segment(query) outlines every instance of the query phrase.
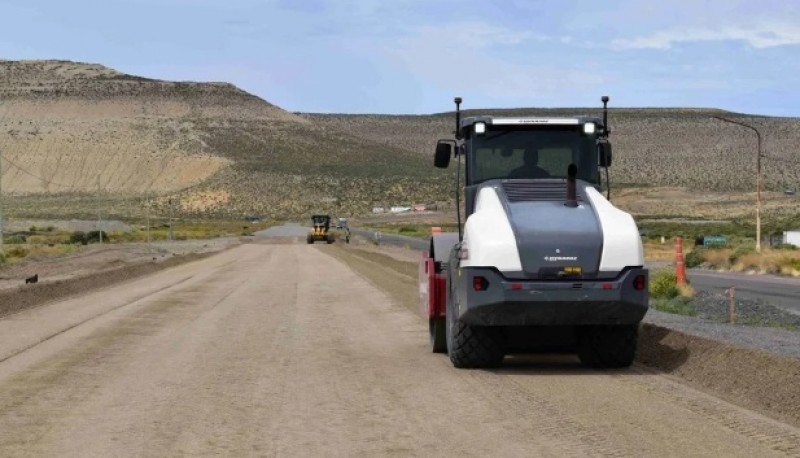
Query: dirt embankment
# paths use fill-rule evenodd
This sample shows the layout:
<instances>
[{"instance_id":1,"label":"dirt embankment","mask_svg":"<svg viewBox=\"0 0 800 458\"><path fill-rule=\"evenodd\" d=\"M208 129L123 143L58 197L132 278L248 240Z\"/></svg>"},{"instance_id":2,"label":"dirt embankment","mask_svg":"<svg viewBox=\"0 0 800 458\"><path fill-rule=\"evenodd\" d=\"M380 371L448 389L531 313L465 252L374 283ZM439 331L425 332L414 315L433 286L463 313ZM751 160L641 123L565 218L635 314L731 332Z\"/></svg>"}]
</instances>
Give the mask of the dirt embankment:
<instances>
[{"instance_id":1,"label":"dirt embankment","mask_svg":"<svg viewBox=\"0 0 800 458\"><path fill-rule=\"evenodd\" d=\"M94 245L86 247L81 251L51 259L32 259L0 270L0 317L15 313L25 309L63 298L114 285L122 282L154 273L167 268L206 257L240 244L240 240L231 238L202 241L170 242L147 244ZM24 284L24 279L34 275L39 276L36 284Z\"/></svg>"},{"instance_id":2,"label":"dirt embankment","mask_svg":"<svg viewBox=\"0 0 800 458\"><path fill-rule=\"evenodd\" d=\"M707 392L732 403L796 425L800 424L800 360L792 358L739 347L644 322L640 328L639 345L636 364L654 371L670 375L699 390ZM346 248L334 246L325 248L345 262L369 281L387 292L396 300L414 311L418 311L416 252L389 247L378 247L367 244L354 244Z\"/></svg>"}]
</instances>

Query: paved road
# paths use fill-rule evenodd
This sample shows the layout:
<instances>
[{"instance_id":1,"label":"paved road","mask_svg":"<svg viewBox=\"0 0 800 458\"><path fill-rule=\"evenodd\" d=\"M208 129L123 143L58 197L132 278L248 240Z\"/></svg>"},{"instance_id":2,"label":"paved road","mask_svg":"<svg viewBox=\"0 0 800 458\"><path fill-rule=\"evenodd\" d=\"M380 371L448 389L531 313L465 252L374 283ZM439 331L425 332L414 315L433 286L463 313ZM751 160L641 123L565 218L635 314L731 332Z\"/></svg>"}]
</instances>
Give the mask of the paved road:
<instances>
[{"instance_id":1,"label":"paved road","mask_svg":"<svg viewBox=\"0 0 800 458\"><path fill-rule=\"evenodd\" d=\"M800 279L779 277L770 275L750 275L734 273L721 273L696 269L690 269L687 274L692 285L695 289L709 292L722 293L731 286L736 286L736 297L750 299L759 299L794 313L800 314Z\"/></svg>"},{"instance_id":2,"label":"paved road","mask_svg":"<svg viewBox=\"0 0 800 458\"><path fill-rule=\"evenodd\" d=\"M800 429L767 418L679 384L671 378L640 369L600 372L582 369L573 358L532 362L512 361L500 371L470 371L453 369L446 357L427 351L427 324L331 255L343 247L323 245L254 243L144 278L0 319L0 456L458 456L649 456L768 457L800 454Z\"/></svg>"}]
</instances>

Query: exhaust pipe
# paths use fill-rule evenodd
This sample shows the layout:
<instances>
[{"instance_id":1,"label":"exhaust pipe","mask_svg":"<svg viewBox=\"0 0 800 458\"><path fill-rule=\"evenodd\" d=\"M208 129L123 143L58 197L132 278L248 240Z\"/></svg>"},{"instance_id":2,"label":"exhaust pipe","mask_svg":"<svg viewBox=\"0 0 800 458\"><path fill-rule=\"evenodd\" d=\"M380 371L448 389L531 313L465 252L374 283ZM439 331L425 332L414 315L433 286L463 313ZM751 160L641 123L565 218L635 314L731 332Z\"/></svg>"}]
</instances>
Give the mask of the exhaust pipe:
<instances>
[{"instance_id":1,"label":"exhaust pipe","mask_svg":"<svg viewBox=\"0 0 800 458\"><path fill-rule=\"evenodd\" d=\"M567 172L566 191L566 199L565 206L574 208L578 206L577 199L576 181L577 171L577 166L573 163L568 166Z\"/></svg>"}]
</instances>

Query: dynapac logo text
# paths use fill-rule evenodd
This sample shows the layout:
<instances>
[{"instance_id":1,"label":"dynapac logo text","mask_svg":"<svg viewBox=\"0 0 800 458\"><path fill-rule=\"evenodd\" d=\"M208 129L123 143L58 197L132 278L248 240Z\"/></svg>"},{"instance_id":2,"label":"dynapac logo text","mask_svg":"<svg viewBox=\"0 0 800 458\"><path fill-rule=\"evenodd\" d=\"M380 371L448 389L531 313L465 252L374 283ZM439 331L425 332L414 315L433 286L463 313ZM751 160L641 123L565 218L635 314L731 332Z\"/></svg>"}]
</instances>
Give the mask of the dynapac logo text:
<instances>
[{"instance_id":1,"label":"dynapac logo text","mask_svg":"<svg viewBox=\"0 0 800 458\"><path fill-rule=\"evenodd\" d=\"M572 261L577 261L578 258L575 256L545 256L544 259L547 262Z\"/></svg>"}]
</instances>

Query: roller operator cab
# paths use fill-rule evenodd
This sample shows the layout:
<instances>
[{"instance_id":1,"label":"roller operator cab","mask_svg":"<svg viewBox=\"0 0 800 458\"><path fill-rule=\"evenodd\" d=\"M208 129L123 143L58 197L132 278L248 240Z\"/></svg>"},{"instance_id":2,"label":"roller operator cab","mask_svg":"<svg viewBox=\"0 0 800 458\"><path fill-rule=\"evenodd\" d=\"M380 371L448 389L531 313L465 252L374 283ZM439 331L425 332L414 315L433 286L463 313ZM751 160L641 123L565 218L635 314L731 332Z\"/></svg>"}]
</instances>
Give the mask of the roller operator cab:
<instances>
[{"instance_id":1,"label":"roller operator cab","mask_svg":"<svg viewBox=\"0 0 800 458\"><path fill-rule=\"evenodd\" d=\"M529 352L576 352L584 364L595 367L626 367L632 363L636 350L638 327L648 308L648 272L644 267L643 250L639 231L632 217L611 204L607 169L612 161L606 106L608 98L603 96L603 119L585 116L544 118L479 116L460 119L460 99L456 99L456 139L438 141L434 165L444 168L455 158L459 233L435 233L420 263L420 296L422 308L429 321L432 351L447 352L454 366L468 368L498 366L507 354Z\"/></svg>"}]
</instances>

